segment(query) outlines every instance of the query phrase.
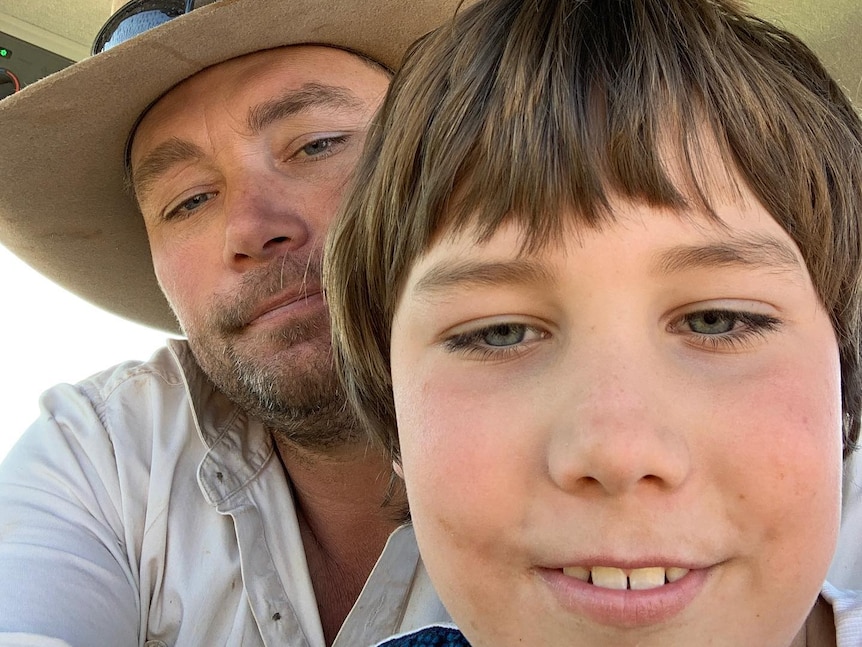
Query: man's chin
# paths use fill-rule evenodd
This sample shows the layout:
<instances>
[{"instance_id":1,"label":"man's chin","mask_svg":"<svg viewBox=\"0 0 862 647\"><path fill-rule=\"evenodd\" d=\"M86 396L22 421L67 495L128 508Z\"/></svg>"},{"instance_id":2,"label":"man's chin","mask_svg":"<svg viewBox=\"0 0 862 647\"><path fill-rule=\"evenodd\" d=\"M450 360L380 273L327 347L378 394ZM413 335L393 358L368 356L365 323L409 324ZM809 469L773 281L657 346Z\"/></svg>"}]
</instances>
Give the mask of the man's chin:
<instances>
[{"instance_id":1,"label":"man's chin","mask_svg":"<svg viewBox=\"0 0 862 647\"><path fill-rule=\"evenodd\" d=\"M216 345L226 357L247 366L255 365L273 367L277 364L284 364L287 372L303 374L305 366L312 366L331 362L331 336L327 318L314 317L298 324L278 326L249 326L233 333L218 335ZM193 344L203 348L211 345L201 339L201 343Z\"/></svg>"},{"instance_id":2,"label":"man's chin","mask_svg":"<svg viewBox=\"0 0 862 647\"><path fill-rule=\"evenodd\" d=\"M354 439L356 434L356 425L343 398L332 363L328 328L325 333L301 339L286 340L284 336L250 335L231 343L219 344L217 348L189 337L191 349L203 371L220 391L251 417L259 420L291 442L313 449L326 449Z\"/></svg>"}]
</instances>

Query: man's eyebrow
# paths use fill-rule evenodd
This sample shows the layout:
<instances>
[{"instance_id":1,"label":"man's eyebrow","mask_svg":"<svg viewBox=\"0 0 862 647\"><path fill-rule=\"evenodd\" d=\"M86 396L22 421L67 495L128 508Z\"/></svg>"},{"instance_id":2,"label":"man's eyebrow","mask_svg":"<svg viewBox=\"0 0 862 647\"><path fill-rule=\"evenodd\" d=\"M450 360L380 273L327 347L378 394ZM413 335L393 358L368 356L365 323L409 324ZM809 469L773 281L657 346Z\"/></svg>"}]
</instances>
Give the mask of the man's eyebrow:
<instances>
[{"instance_id":1,"label":"man's eyebrow","mask_svg":"<svg viewBox=\"0 0 862 647\"><path fill-rule=\"evenodd\" d=\"M666 275L691 269L740 266L778 271L802 272L803 266L797 255L789 244L773 236L764 234L755 234L746 236L732 236L726 240L700 245L682 245L673 247L657 255L653 265L655 271Z\"/></svg>"},{"instance_id":2,"label":"man's eyebrow","mask_svg":"<svg viewBox=\"0 0 862 647\"><path fill-rule=\"evenodd\" d=\"M139 164L132 168L131 181L134 192L140 202L142 196L146 194L156 181L176 165L197 160L203 158L204 152L197 146L190 142L174 137L164 142L148 153Z\"/></svg>"},{"instance_id":3,"label":"man's eyebrow","mask_svg":"<svg viewBox=\"0 0 862 647\"><path fill-rule=\"evenodd\" d=\"M312 108L322 107L326 108L358 110L366 108L366 104L346 88L316 83L306 83L298 88L255 106L250 110L247 119L247 128L253 134L257 134L271 124L278 121L301 113Z\"/></svg>"},{"instance_id":4,"label":"man's eyebrow","mask_svg":"<svg viewBox=\"0 0 862 647\"><path fill-rule=\"evenodd\" d=\"M438 263L425 272L415 285L414 292L419 296L431 296L435 293L453 288L464 289L474 287L482 287L506 285L511 286L546 286L556 284L555 278L542 264L528 259L517 259L509 261L450 261Z\"/></svg>"}]
</instances>

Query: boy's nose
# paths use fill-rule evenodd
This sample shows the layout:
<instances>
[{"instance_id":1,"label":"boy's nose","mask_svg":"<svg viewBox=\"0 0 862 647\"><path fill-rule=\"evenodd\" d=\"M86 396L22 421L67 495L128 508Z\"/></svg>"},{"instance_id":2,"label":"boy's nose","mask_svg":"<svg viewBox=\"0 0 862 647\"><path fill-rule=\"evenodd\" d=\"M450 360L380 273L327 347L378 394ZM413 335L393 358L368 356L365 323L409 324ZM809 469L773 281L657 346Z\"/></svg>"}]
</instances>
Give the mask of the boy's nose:
<instances>
[{"instance_id":1,"label":"boy's nose","mask_svg":"<svg viewBox=\"0 0 862 647\"><path fill-rule=\"evenodd\" d=\"M685 481L691 468L691 456L685 426L699 424L698 420L680 420L679 410L680 398L685 398L667 369L649 353L632 351L630 344L617 344L616 347L593 348L588 359L582 358L574 365L573 378L568 386L561 389L559 414L556 418L548 450L549 474L560 489L580 494L620 496L641 487L671 491Z\"/></svg>"},{"instance_id":2,"label":"boy's nose","mask_svg":"<svg viewBox=\"0 0 862 647\"><path fill-rule=\"evenodd\" d=\"M241 270L303 247L312 236L306 206L300 198L279 190L277 177L270 183L264 177L249 175L235 180L226 195L224 205L225 211L224 262L230 267Z\"/></svg>"}]
</instances>

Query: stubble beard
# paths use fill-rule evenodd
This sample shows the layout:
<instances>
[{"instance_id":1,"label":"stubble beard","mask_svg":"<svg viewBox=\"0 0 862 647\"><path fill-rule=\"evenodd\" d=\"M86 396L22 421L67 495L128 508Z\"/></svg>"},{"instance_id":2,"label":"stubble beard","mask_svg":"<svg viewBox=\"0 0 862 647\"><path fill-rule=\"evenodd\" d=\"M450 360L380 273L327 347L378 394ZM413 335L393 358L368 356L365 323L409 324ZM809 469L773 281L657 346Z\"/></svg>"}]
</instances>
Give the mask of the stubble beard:
<instances>
[{"instance_id":1,"label":"stubble beard","mask_svg":"<svg viewBox=\"0 0 862 647\"><path fill-rule=\"evenodd\" d=\"M267 267L247 273L235 295L215 295L203 320L185 324L185 329L191 350L201 368L218 389L242 410L268 427L278 439L316 453L327 453L357 442L360 437L357 423L348 406L332 363L328 315L324 313L308 317L292 325L261 331L251 329L245 325L250 313L265 299L281 292L283 285L319 284L319 271L309 263L301 263L285 257Z\"/></svg>"}]
</instances>

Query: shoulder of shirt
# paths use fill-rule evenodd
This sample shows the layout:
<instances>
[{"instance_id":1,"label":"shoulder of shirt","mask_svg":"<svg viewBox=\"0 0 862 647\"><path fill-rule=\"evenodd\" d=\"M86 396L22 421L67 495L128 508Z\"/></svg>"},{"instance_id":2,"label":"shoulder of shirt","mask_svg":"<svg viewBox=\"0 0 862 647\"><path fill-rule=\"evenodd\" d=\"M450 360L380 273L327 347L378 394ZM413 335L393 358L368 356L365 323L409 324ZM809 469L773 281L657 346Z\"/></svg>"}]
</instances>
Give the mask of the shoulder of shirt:
<instances>
[{"instance_id":1,"label":"shoulder of shirt","mask_svg":"<svg viewBox=\"0 0 862 647\"><path fill-rule=\"evenodd\" d=\"M192 357L187 341L171 339L167 345L157 349L147 361L136 360L126 361L92 375L72 386L87 395L100 399L108 399L116 391L137 380L144 379L156 379L168 386L183 386L187 376L193 381L201 380L200 371Z\"/></svg>"},{"instance_id":2,"label":"shoulder of shirt","mask_svg":"<svg viewBox=\"0 0 862 647\"><path fill-rule=\"evenodd\" d=\"M234 407L215 388L199 367L192 354L187 341L172 338L165 347L158 348L147 361L127 361L99 372L75 384L57 384L42 395L41 404L47 411L63 411L75 401L86 401L107 427L109 418L141 414L152 415L157 408L164 413L179 408L186 412L190 404L193 417L212 408L219 416L232 415Z\"/></svg>"},{"instance_id":3,"label":"shoulder of shirt","mask_svg":"<svg viewBox=\"0 0 862 647\"><path fill-rule=\"evenodd\" d=\"M838 647L855 647L862 644L862 590L839 589L828 582L824 584L821 594L824 599L831 605L835 623Z\"/></svg>"},{"instance_id":4,"label":"shoulder of shirt","mask_svg":"<svg viewBox=\"0 0 862 647\"><path fill-rule=\"evenodd\" d=\"M159 349L146 361L128 361L95 374L75 384L58 384L44 392L40 400L43 420L53 420L76 435L93 431L96 417L113 444L139 444L144 451L154 434L171 436L171 444L178 442L181 436L190 441L197 436L208 447L213 440L200 431L203 425L211 435L220 433L220 427L231 423L237 416L236 408L212 384L197 365L185 340L169 340L168 345ZM195 432L178 434L180 428Z\"/></svg>"}]
</instances>

